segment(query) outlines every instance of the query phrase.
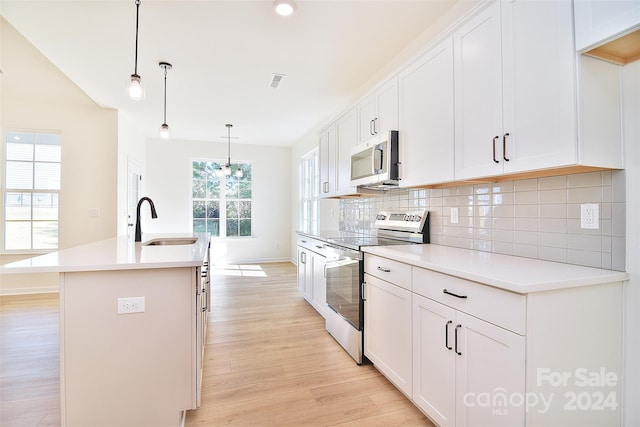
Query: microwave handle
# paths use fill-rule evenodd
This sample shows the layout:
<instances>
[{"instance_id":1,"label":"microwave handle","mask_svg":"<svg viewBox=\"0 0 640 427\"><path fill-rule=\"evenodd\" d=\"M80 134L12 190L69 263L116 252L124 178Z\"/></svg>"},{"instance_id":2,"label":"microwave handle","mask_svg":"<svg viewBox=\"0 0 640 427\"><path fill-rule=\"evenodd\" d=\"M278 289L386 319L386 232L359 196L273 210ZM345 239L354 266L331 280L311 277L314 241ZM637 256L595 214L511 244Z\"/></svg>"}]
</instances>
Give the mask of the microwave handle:
<instances>
[{"instance_id":1,"label":"microwave handle","mask_svg":"<svg viewBox=\"0 0 640 427\"><path fill-rule=\"evenodd\" d=\"M381 173L383 168L383 157L384 153L382 148L380 148L382 144L378 144L373 147L372 166L372 171L373 175ZM379 155L376 154L379 152Z\"/></svg>"}]
</instances>

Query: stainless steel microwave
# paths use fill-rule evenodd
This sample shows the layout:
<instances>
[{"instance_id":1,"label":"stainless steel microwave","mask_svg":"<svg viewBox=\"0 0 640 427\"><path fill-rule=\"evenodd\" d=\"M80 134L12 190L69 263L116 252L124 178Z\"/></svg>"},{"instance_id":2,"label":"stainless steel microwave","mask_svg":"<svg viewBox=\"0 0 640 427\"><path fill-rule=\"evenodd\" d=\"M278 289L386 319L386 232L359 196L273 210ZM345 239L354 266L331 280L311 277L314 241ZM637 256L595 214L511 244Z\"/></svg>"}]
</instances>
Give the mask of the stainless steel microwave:
<instances>
[{"instance_id":1,"label":"stainless steel microwave","mask_svg":"<svg viewBox=\"0 0 640 427\"><path fill-rule=\"evenodd\" d=\"M382 189L398 185L399 176L398 135L398 131L393 130L388 132L378 135L371 139L352 148L351 153L351 186Z\"/></svg>"}]
</instances>

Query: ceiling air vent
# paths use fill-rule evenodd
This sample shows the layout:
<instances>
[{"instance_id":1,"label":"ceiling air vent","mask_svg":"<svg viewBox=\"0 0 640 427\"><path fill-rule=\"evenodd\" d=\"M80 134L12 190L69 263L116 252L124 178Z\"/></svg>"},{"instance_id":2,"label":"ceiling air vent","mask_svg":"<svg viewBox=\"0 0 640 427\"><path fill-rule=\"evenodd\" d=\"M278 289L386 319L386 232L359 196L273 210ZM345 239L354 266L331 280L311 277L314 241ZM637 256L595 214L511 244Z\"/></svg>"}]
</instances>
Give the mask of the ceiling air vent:
<instances>
[{"instance_id":1,"label":"ceiling air vent","mask_svg":"<svg viewBox=\"0 0 640 427\"><path fill-rule=\"evenodd\" d=\"M283 74L273 73L273 76L270 85L272 88L276 88L279 86L285 75L286 74Z\"/></svg>"}]
</instances>

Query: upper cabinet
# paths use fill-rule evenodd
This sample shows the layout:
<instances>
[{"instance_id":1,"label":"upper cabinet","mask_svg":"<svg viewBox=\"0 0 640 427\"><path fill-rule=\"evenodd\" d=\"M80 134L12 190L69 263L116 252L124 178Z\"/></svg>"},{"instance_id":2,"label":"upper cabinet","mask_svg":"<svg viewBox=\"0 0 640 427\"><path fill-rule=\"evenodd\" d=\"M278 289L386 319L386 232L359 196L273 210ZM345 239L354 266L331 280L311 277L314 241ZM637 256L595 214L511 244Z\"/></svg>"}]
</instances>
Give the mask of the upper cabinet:
<instances>
[{"instance_id":1,"label":"upper cabinet","mask_svg":"<svg viewBox=\"0 0 640 427\"><path fill-rule=\"evenodd\" d=\"M397 75L383 83L367 97L357 105L358 124L359 132L359 142L363 142L378 134L391 130L398 130L398 86Z\"/></svg>"},{"instance_id":2,"label":"upper cabinet","mask_svg":"<svg viewBox=\"0 0 640 427\"><path fill-rule=\"evenodd\" d=\"M337 150L337 142L335 125L331 125L320 132L319 145L320 182L320 187L319 191L320 197L331 197L336 194L337 182L336 156Z\"/></svg>"},{"instance_id":3,"label":"upper cabinet","mask_svg":"<svg viewBox=\"0 0 640 427\"><path fill-rule=\"evenodd\" d=\"M636 0L619 1L603 0L581 0L574 2L575 30L576 49L581 52L617 38L636 29L640 29L640 1ZM639 53L640 49L636 40L635 53Z\"/></svg>"},{"instance_id":4,"label":"upper cabinet","mask_svg":"<svg viewBox=\"0 0 640 427\"><path fill-rule=\"evenodd\" d=\"M455 127L455 179L466 179L568 165L576 162L575 106L575 81L571 2L497 1L470 20L454 33Z\"/></svg>"},{"instance_id":5,"label":"upper cabinet","mask_svg":"<svg viewBox=\"0 0 640 427\"><path fill-rule=\"evenodd\" d=\"M337 152L337 159L338 171L336 195L347 195L352 194L357 190L351 186L351 175L350 171L351 165L351 150L357 143L357 116L355 108L352 108L339 119L336 124L337 142L338 149Z\"/></svg>"},{"instance_id":6,"label":"upper cabinet","mask_svg":"<svg viewBox=\"0 0 640 427\"><path fill-rule=\"evenodd\" d=\"M400 185L408 187L434 183L454 181L454 100L453 65L453 39L449 37L442 42L430 49L399 73L399 119Z\"/></svg>"}]
</instances>

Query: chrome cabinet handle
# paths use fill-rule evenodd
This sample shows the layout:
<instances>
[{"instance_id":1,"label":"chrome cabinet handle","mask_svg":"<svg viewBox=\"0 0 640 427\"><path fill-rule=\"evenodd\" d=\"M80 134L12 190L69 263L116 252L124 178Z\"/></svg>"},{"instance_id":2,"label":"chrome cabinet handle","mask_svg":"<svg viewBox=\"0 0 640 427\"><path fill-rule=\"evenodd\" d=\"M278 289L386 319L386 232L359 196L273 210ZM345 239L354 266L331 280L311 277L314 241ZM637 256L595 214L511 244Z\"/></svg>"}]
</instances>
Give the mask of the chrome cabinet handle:
<instances>
[{"instance_id":1,"label":"chrome cabinet handle","mask_svg":"<svg viewBox=\"0 0 640 427\"><path fill-rule=\"evenodd\" d=\"M373 125L374 135L377 134L378 134L377 124L378 118L376 117L373 121Z\"/></svg>"},{"instance_id":2,"label":"chrome cabinet handle","mask_svg":"<svg viewBox=\"0 0 640 427\"><path fill-rule=\"evenodd\" d=\"M377 269L377 270L387 273L391 272L391 270L390 269L378 266Z\"/></svg>"},{"instance_id":3,"label":"chrome cabinet handle","mask_svg":"<svg viewBox=\"0 0 640 427\"><path fill-rule=\"evenodd\" d=\"M370 120L370 135L374 135L373 126L373 120Z\"/></svg>"},{"instance_id":4,"label":"chrome cabinet handle","mask_svg":"<svg viewBox=\"0 0 640 427\"><path fill-rule=\"evenodd\" d=\"M505 133L503 136L503 158L505 161L509 161L510 159L505 156L507 156L506 151L506 147L507 137L511 135L509 133Z\"/></svg>"},{"instance_id":5,"label":"chrome cabinet handle","mask_svg":"<svg viewBox=\"0 0 640 427\"><path fill-rule=\"evenodd\" d=\"M361 287L362 300L365 301L366 301L365 290L365 286L366 282L362 282Z\"/></svg>"},{"instance_id":6,"label":"chrome cabinet handle","mask_svg":"<svg viewBox=\"0 0 640 427\"><path fill-rule=\"evenodd\" d=\"M315 245L315 247L319 249L323 249L325 247L320 245Z\"/></svg>"},{"instance_id":7,"label":"chrome cabinet handle","mask_svg":"<svg viewBox=\"0 0 640 427\"><path fill-rule=\"evenodd\" d=\"M499 163L498 159L497 161L496 158L496 142L499 138L499 136L495 136L493 139L493 160L495 163Z\"/></svg>"},{"instance_id":8,"label":"chrome cabinet handle","mask_svg":"<svg viewBox=\"0 0 640 427\"><path fill-rule=\"evenodd\" d=\"M443 293L449 295L456 297L456 298L465 299L467 298L467 295L459 295L451 292L446 289L443 289Z\"/></svg>"},{"instance_id":9,"label":"chrome cabinet handle","mask_svg":"<svg viewBox=\"0 0 640 427\"><path fill-rule=\"evenodd\" d=\"M454 348L450 346L449 347L448 339L448 335L449 325L453 323L450 319L445 325L445 346L448 350L452 350Z\"/></svg>"},{"instance_id":10,"label":"chrome cabinet handle","mask_svg":"<svg viewBox=\"0 0 640 427\"><path fill-rule=\"evenodd\" d=\"M456 354L461 355L462 355L462 353L458 351L458 329L462 327L459 323L455 328L455 341L454 346L455 344L455 350Z\"/></svg>"}]
</instances>

